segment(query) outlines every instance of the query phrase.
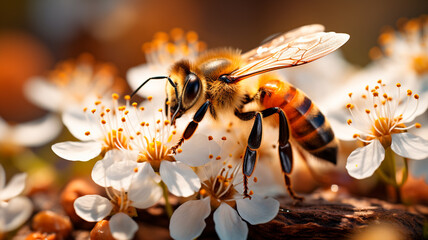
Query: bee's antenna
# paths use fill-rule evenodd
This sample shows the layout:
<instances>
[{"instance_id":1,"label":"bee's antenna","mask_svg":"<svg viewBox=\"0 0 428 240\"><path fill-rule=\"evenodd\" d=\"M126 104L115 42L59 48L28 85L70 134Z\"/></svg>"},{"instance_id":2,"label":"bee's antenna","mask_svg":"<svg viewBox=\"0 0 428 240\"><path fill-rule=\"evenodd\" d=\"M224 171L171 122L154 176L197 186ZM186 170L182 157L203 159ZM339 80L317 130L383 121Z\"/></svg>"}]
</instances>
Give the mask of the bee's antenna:
<instances>
[{"instance_id":1,"label":"bee's antenna","mask_svg":"<svg viewBox=\"0 0 428 240\"><path fill-rule=\"evenodd\" d=\"M179 98L177 86L172 80L169 76L155 76L157 77L153 77L149 78L142 83L131 95L131 99L148 81L153 80L167 79L168 81L174 88L176 94L176 98L178 103L178 106L174 113L172 117L173 123L177 114L180 109L181 105L181 99Z\"/></svg>"}]
</instances>

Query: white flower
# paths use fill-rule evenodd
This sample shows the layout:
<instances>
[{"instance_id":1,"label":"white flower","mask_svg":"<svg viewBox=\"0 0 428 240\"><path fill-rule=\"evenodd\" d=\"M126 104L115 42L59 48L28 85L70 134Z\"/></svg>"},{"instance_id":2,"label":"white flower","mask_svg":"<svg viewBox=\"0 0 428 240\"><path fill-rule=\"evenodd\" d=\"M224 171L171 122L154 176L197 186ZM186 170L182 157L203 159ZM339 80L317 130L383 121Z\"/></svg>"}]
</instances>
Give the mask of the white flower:
<instances>
[{"instance_id":1,"label":"white flower","mask_svg":"<svg viewBox=\"0 0 428 240\"><path fill-rule=\"evenodd\" d=\"M56 69L52 71L47 79L40 77L35 77L29 81L25 88L25 94L35 104L45 109L56 112L63 112L71 108L81 108L85 105L96 100L99 96L103 96L113 91L116 78L115 74L116 70L111 64L95 64L92 56L88 54L83 54L76 60L70 60L62 62L57 65Z\"/></svg>"},{"instance_id":2,"label":"white flower","mask_svg":"<svg viewBox=\"0 0 428 240\"><path fill-rule=\"evenodd\" d=\"M28 147L34 147L41 146L53 140L61 132L62 126L60 121L56 115L50 114L42 118L28 122L17 124L9 124L0 117L0 142L2 146L1 148L5 148L9 147L14 148L23 146Z\"/></svg>"},{"instance_id":3,"label":"white flower","mask_svg":"<svg viewBox=\"0 0 428 240\"><path fill-rule=\"evenodd\" d=\"M0 233L5 232L11 231L17 228L25 222L29 218L31 214L33 209L31 201L27 197L17 196L22 193L25 187L25 183L27 175L23 173L16 175L10 180L9 184L6 185L6 177L4 169L0 164Z\"/></svg>"},{"instance_id":4,"label":"white flower","mask_svg":"<svg viewBox=\"0 0 428 240\"><path fill-rule=\"evenodd\" d=\"M75 211L80 217L89 222L96 222L101 220L112 214L112 216L109 221L109 225L113 236L117 239L131 239L138 229L138 224L131 218L137 215L135 208L143 209L154 205L162 196L162 189L150 176L154 174L149 165L142 163L138 163L125 153L119 150L112 150L107 153L104 159L97 162L92 172L92 177L95 182L101 186L105 187L109 199L96 195L86 195L75 200L74 205Z\"/></svg>"},{"instance_id":5,"label":"white flower","mask_svg":"<svg viewBox=\"0 0 428 240\"><path fill-rule=\"evenodd\" d=\"M420 127L419 122L409 126L404 124L414 120L415 117L425 112L427 105L426 100L419 104L419 95L415 94L410 90L403 93L401 84L397 84L394 91L388 91L389 86L383 83L379 80L377 85L372 88L368 86L364 89L367 91L359 95L350 92L349 96L353 102L346 105L353 117L346 122L355 128L353 129L341 127L342 131L336 133L339 138L345 140L350 140L350 136L363 142L365 146L354 150L348 158L346 167L350 175L359 179L366 178L372 175L384 159L385 155L385 149L390 148L398 155L407 158L419 160L428 157L428 141L420 137L407 132L408 129L415 127ZM405 99L401 98L404 94Z\"/></svg>"},{"instance_id":6,"label":"white flower","mask_svg":"<svg viewBox=\"0 0 428 240\"><path fill-rule=\"evenodd\" d=\"M214 210L213 217L216 231L220 239L246 239L248 232L246 221L252 225L265 223L271 220L277 215L279 207L279 202L271 198L265 198L250 191L251 199L244 199L242 193L242 181L243 177L241 168L241 164L233 165L229 161L213 160L209 163L200 169L200 173L202 182L202 189L199 191L201 200L191 200L181 205L174 213L171 218L170 225L170 234L175 239L193 239L199 236L202 232L206 225L204 220L209 216L212 210Z\"/></svg>"},{"instance_id":7,"label":"white flower","mask_svg":"<svg viewBox=\"0 0 428 240\"><path fill-rule=\"evenodd\" d=\"M59 156L65 159L73 161L87 161L92 159L101 154L103 155L111 149L127 148L129 139L129 129L126 129L124 123L125 116L130 112L126 110L126 106L119 106L118 100L119 96L113 93L111 102L104 103L100 100L95 101L95 105L93 109L84 108L83 111L68 111L63 114L63 121L69 130L81 142L70 141L57 143L52 146L52 150ZM129 106L129 96L126 96L127 104Z\"/></svg>"},{"instance_id":8,"label":"white flower","mask_svg":"<svg viewBox=\"0 0 428 240\"><path fill-rule=\"evenodd\" d=\"M135 67L130 69L127 74L127 79L129 84L133 90L137 89L144 81L151 77L160 76L167 76L169 68L177 61L183 59L193 60L205 48L203 43L198 40L198 35L192 31L187 32L186 35L182 29L176 28L171 31L170 37L165 33L160 32L155 35L154 40L143 45L143 50L145 54L147 63ZM164 101L166 97L165 90L166 80L152 80L143 89L138 92L142 97L153 96L155 100Z\"/></svg>"}]
</instances>

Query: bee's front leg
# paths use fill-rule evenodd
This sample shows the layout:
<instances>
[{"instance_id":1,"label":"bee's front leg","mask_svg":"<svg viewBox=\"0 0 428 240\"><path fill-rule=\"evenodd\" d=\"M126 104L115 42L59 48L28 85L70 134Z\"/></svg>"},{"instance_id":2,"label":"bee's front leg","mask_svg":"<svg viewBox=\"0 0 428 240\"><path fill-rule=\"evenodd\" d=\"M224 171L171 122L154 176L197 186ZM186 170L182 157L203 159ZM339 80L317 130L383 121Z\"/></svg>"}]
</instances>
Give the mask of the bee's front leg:
<instances>
[{"instance_id":1,"label":"bee's front leg","mask_svg":"<svg viewBox=\"0 0 428 240\"><path fill-rule=\"evenodd\" d=\"M174 145L170 150L174 153L172 154L176 154L176 150L182 145L185 140L189 139L193 135L196 130L198 126L199 122L201 122L207 111L211 103L208 99L197 111L194 116L192 120L187 126L182 136L176 145Z\"/></svg>"}]
</instances>

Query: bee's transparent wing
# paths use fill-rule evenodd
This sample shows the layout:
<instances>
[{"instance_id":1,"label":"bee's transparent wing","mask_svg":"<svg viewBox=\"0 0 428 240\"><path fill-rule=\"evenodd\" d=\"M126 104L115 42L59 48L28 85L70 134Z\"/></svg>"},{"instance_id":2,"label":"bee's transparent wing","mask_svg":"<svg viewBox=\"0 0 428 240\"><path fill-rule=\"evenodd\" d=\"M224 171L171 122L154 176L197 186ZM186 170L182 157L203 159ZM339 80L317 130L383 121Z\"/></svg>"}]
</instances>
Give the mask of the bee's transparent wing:
<instances>
[{"instance_id":1,"label":"bee's transparent wing","mask_svg":"<svg viewBox=\"0 0 428 240\"><path fill-rule=\"evenodd\" d=\"M242 55L243 59L247 62L244 66L231 73L230 77L238 81L248 77L277 69L299 65L313 61L334 51L347 42L349 38L349 34L330 32L319 32L321 25L308 25L286 33L276 38L265 44Z\"/></svg>"}]
</instances>

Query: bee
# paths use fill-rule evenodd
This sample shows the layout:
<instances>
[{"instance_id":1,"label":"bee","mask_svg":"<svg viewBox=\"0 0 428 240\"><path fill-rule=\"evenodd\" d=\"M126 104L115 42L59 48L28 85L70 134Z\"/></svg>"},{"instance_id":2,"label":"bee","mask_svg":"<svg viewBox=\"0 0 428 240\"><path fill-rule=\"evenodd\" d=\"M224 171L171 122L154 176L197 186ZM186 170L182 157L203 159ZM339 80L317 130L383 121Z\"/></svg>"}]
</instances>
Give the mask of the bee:
<instances>
[{"instance_id":1,"label":"bee","mask_svg":"<svg viewBox=\"0 0 428 240\"><path fill-rule=\"evenodd\" d=\"M258 47L243 54L239 50L228 48L210 50L200 55L194 62L184 59L179 61L172 65L168 76L162 76L149 78L135 90L133 95L150 80L161 79L168 79L166 104L169 105L172 122L188 112L195 112L192 120L187 126L178 142L171 150L175 152L184 142L192 136L208 111L214 120L220 120L222 114L230 114L243 121L253 121L253 125L249 135L247 145L243 159L242 169L244 177L244 197L251 198L248 192L248 179L254 171L257 159L257 149L261 146L263 129L261 120L277 114L274 121L279 130L278 145L278 152L282 170L287 189L291 197L296 200L303 199L294 193L289 176L293 166L293 158L290 140L292 139L302 148L311 154L319 158L335 164L337 156L337 143L332 130L328 121L312 101L300 90L288 83L276 77L264 73L278 69L301 65L313 61L334 51L347 42L349 38L349 34L330 32L324 32L324 26L316 24L301 27L285 33L272 39ZM245 80L263 73L259 78L254 92L254 86L249 86ZM256 105L258 109L253 111L244 111L245 106L251 103Z\"/></svg>"}]
</instances>

